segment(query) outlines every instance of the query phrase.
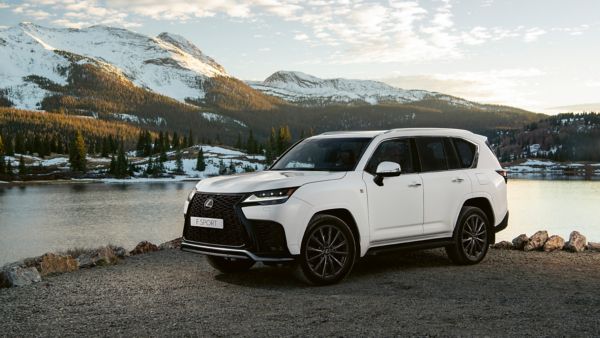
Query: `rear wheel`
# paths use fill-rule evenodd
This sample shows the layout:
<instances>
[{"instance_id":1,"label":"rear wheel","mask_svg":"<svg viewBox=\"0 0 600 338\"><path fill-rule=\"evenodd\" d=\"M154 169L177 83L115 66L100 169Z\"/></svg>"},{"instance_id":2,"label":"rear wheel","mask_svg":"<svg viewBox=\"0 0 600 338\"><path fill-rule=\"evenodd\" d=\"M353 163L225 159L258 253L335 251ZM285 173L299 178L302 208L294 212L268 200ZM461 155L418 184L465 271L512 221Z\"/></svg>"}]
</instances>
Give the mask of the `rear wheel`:
<instances>
[{"instance_id":1,"label":"rear wheel","mask_svg":"<svg viewBox=\"0 0 600 338\"><path fill-rule=\"evenodd\" d=\"M346 277L351 271L356 259L357 251L354 237L350 228L342 219L329 215L319 215L313 219L310 223L302 244L299 263L302 274L310 283L318 285L328 285L337 283Z\"/></svg>"},{"instance_id":2,"label":"rear wheel","mask_svg":"<svg viewBox=\"0 0 600 338\"><path fill-rule=\"evenodd\" d=\"M223 273L228 273L243 272L249 270L255 263L255 261L250 259L241 259L224 257L216 256L207 256L207 260L212 267L218 270Z\"/></svg>"},{"instance_id":3,"label":"rear wheel","mask_svg":"<svg viewBox=\"0 0 600 338\"><path fill-rule=\"evenodd\" d=\"M488 237L489 225L489 221L485 213L479 208L470 206L462 207L461 212L459 216L456 231L454 237L455 244L445 248L450 259L456 264L463 265L467 265L479 263L484 258L487 253L489 245Z\"/></svg>"}]
</instances>

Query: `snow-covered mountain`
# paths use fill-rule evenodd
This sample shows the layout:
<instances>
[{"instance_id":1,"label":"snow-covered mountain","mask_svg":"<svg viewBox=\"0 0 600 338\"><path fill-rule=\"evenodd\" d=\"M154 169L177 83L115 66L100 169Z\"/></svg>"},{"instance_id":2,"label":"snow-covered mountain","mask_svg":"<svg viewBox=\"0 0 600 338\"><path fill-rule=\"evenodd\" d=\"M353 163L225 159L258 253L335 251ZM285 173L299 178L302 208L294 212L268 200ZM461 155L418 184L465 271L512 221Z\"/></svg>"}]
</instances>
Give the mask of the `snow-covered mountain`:
<instances>
[{"instance_id":1,"label":"snow-covered mountain","mask_svg":"<svg viewBox=\"0 0 600 338\"><path fill-rule=\"evenodd\" d=\"M186 99L203 100L205 93L203 87L207 79L217 76L229 76L223 67L211 58L202 53L197 47L183 37L165 32L155 37L150 37L124 29L105 26L94 26L82 29L64 29L48 28L30 23L23 23L17 26L0 30L0 92L18 108L36 109L48 92L31 81L27 81L26 77L33 75L45 78L59 85L65 85L68 78L69 64L74 61L63 52L78 56L76 63L92 62L97 65L103 65L105 70L126 78L136 85L166 96L182 101Z\"/></svg>"},{"instance_id":2,"label":"snow-covered mountain","mask_svg":"<svg viewBox=\"0 0 600 338\"><path fill-rule=\"evenodd\" d=\"M422 101L428 99L444 100L453 105L472 106L473 102L434 92L422 90L408 90L395 87L382 82L370 80L358 80L338 78L332 79L322 79L305 73L293 71L277 71L263 81L247 81L250 86L267 94L279 97L288 101L306 105L324 105L334 103L365 103L369 104L388 103L406 103Z\"/></svg>"}]
</instances>

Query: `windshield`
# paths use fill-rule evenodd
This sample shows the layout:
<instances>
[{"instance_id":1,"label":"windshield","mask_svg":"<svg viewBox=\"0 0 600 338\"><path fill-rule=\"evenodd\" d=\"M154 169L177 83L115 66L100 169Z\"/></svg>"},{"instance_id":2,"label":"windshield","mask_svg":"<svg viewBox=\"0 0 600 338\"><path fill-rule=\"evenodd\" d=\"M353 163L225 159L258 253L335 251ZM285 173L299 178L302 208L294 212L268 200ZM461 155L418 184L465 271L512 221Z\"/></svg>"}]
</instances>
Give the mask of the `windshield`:
<instances>
[{"instance_id":1,"label":"windshield","mask_svg":"<svg viewBox=\"0 0 600 338\"><path fill-rule=\"evenodd\" d=\"M370 138L315 138L304 140L295 146L282 156L271 168L271 170L299 170L322 171L351 171L355 168L365 149L372 139Z\"/></svg>"}]
</instances>

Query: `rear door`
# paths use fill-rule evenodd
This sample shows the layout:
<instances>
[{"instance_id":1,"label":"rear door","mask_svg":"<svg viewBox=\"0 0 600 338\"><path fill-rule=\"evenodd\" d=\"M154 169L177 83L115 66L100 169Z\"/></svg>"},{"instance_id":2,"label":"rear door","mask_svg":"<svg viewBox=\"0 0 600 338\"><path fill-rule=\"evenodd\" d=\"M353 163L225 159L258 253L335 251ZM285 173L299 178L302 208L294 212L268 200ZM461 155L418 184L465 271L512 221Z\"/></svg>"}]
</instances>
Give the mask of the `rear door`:
<instances>
[{"instance_id":1,"label":"rear door","mask_svg":"<svg viewBox=\"0 0 600 338\"><path fill-rule=\"evenodd\" d=\"M363 173L363 179L367 189L369 216L371 242L375 245L379 244L383 245L399 239L423 235L423 189L421 177L415 170L416 155L411 144L411 139L404 138L383 141L374 152ZM395 162L401 164L401 175L394 177L386 177L383 181L383 186L379 186L373 182L377 165L384 161Z\"/></svg>"},{"instance_id":2,"label":"rear door","mask_svg":"<svg viewBox=\"0 0 600 338\"><path fill-rule=\"evenodd\" d=\"M444 137L417 137L416 142L421 168L421 176L423 183L424 204L423 229L425 235L451 235L465 196L471 191L471 184L468 176L462 168L451 139Z\"/></svg>"}]
</instances>

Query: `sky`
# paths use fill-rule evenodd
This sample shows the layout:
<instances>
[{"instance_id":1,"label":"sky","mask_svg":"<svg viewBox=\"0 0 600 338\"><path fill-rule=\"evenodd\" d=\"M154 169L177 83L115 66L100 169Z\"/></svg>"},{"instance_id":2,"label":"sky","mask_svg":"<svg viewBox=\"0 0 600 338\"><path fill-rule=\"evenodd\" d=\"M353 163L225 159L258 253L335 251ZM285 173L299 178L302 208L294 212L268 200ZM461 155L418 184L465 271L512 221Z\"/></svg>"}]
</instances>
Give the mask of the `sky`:
<instances>
[{"instance_id":1,"label":"sky","mask_svg":"<svg viewBox=\"0 0 600 338\"><path fill-rule=\"evenodd\" d=\"M552 107L578 105L600 107L600 0L519 0L430 0L426 1L276 0L82 0L0 0L0 29L26 21L46 26L79 28L99 24L122 27L153 36L165 31L182 35L224 66L231 75L244 80L262 80L277 70L294 70L325 78L375 79L403 88L432 90L484 103L504 104L541 112L553 112Z\"/></svg>"}]
</instances>

